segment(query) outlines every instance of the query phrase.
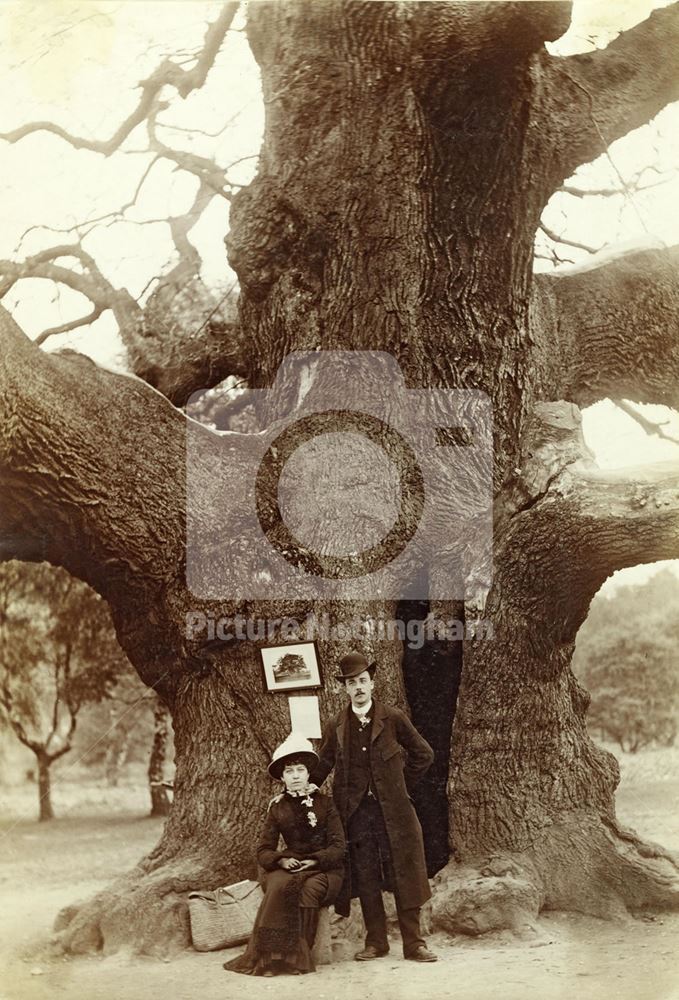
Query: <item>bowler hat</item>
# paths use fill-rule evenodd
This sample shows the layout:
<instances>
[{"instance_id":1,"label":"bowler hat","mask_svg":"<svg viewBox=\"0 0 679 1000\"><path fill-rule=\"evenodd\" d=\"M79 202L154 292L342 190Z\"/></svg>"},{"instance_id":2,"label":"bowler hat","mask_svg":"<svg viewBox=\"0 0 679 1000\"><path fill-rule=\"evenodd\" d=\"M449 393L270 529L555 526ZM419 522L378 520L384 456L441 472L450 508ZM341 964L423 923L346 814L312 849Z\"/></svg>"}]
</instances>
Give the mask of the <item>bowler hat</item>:
<instances>
[{"instance_id":1,"label":"bowler hat","mask_svg":"<svg viewBox=\"0 0 679 1000\"><path fill-rule=\"evenodd\" d=\"M339 663L340 673L335 676L337 680L342 681L358 675L364 671L368 671L371 678L373 677L377 666L376 662L369 663L366 657L361 652L351 652L343 657Z\"/></svg>"},{"instance_id":2,"label":"bowler hat","mask_svg":"<svg viewBox=\"0 0 679 1000\"><path fill-rule=\"evenodd\" d=\"M284 742L275 749L268 770L271 776L276 779L281 780L284 767L292 758L306 765L309 772L320 760L309 740L295 733L291 733Z\"/></svg>"}]
</instances>

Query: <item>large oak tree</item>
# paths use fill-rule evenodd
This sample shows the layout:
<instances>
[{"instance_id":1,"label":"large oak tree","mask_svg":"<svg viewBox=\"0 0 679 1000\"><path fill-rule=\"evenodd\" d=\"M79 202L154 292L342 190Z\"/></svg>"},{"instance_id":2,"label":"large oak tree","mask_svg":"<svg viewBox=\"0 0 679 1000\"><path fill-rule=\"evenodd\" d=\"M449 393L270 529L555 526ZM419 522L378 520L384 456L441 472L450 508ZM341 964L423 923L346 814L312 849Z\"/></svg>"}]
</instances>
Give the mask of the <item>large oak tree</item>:
<instances>
[{"instance_id":1,"label":"large oak tree","mask_svg":"<svg viewBox=\"0 0 679 1000\"><path fill-rule=\"evenodd\" d=\"M677 248L640 251L563 273L533 274L534 237L547 200L572 173L679 96L673 54L679 41L679 5L664 8L602 49L561 59L544 48L569 26L568 3L382 3L285 1L250 5L246 32L261 72L266 114L264 142L256 179L233 197L227 254L240 282L239 329L208 330L183 345L152 336L150 365L137 327L121 314L121 334L133 340L136 378L112 373L73 353L44 353L2 312L2 553L5 558L48 560L86 581L109 601L120 642L144 681L159 691L172 710L177 761L174 806L158 846L131 873L60 921L64 944L75 952L130 944L148 953L187 943L186 889L236 880L251 872L253 841L270 788L264 764L289 723L284 698L262 695L257 640L212 644L205 633L186 637L188 612L302 617L314 607L343 618L397 613L395 601L375 600L368 584L352 602L249 601L196 598L186 583L186 415L179 407L191 392L238 372L253 386L270 387L281 362L291 351L377 350L396 358L409 388L482 390L492 399L494 420L494 569L488 592L468 541L474 526L443 493L439 545L424 560L434 592L441 592L439 574L460 574L467 606L432 602L421 610L490 619L495 637L409 652L405 684L402 643L365 640L379 661L380 696L403 702L417 687L418 657L430 705L446 690L449 726L457 687L432 684L432 662L462 668L448 753L449 861L435 893L434 918L449 930L515 926L548 906L607 916L641 908L677 905L679 873L671 857L621 827L615 817L616 760L590 740L585 724L588 696L569 669L575 636L600 585L617 568L679 555L679 469L660 467L615 475L596 469L582 439L579 409L607 396L678 406ZM192 71L167 62L143 85L140 106L113 137L85 147L107 156L151 111L163 85L183 95L200 86L235 11L227 4ZM215 526L209 496L190 513L212 545L212 561L257 570L246 515L237 507L229 524ZM229 474L214 487L228 491L282 427L272 406L264 436L232 432L225 444ZM304 366L291 414L305 415L321 396L333 408L351 401L346 390ZM327 680L349 643L320 641ZM363 389L389 407L390 389L373 369ZM329 681L320 696L324 716L342 702ZM191 425L209 461L214 434ZM312 485L318 457L310 451L300 471ZM34 123L4 138L15 141L50 124ZM312 500L300 520L313 533L315 510ZM347 455L348 484L362 464ZM474 497L474 469L465 482ZM330 541L339 529L324 521Z\"/></svg>"}]
</instances>

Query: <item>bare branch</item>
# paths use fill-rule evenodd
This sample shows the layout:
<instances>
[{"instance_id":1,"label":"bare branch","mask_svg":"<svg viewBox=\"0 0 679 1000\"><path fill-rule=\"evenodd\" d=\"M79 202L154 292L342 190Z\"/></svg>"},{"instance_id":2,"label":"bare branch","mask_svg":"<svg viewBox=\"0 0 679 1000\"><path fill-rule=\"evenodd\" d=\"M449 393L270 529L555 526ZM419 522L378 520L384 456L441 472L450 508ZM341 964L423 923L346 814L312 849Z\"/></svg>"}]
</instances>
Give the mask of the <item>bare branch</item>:
<instances>
[{"instance_id":1,"label":"bare branch","mask_svg":"<svg viewBox=\"0 0 679 1000\"><path fill-rule=\"evenodd\" d=\"M93 258L83 247L81 243L61 244L41 250L21 263L7 260L0 261L0 298L4 297L17 281L28 278L43 278L71 288L88 298L94 307L90 313L77 319L52 327L42 332L37 339L38 344L44 343L50 336L70 331L94 321L107 309L112 309L122 335L137 321L141 313L139 306L126 290L114 287L103 274ZM53 262L58 259L70 257L78 259L86 272L82 273Z\"/></svg>"},{"instance_id":2,"label":"bare branch","mask_svg":"<svg viewBox=\"0 0 679 1000\"><path fill-rule=\"evenodd\" d=\"M670 421L659 422L651 421L640 412L634 405L623 399L617 399L612 401L616 407L631 417L645 432L649 436L656 436L662 439L679 445L679 439L665 432L664 427Z\"/></svg>"},{"instance_id":3,"label":"bare branch","mask_svg":"<svg viewBox=\"0 0 679 1000\"><path fill-rule=\"evenodd\" d=\"M38 741L32 740L28 736L22 722L16 715L14 711L14 701L8 681L7 676L4 674L0 688L0 702L3 706L11 726L20 742L37 754L43 747Z\"/></svg>"},{"instance_id":4,"label":"bare branch","mask_svg":"<svg viewBox=\"0 0 679 1000\"><path fill-rule=\"evenodd\" d=\"M10 143L15 143L29 135L39 132L47 132L63 139L76 149L85 149L108 156L118 149L131 132L146 119L154 105L156 98L156 91L146 84L142 84L142 97L139 104L132 114L125 120L109 140L93 140L74 136L57 124L47 121L40 121L26 124L16 129L6 133L0 133L0 138Z\"/></svg>"},{"instance_id":5,"label":"bare branch","mask_svg":"<svg viewBox=\"0 0 679 1000\"><path fill-rule=\"evenodd\" d=\"M626 183L624 187L582 189L566 184L562 185L558 191L581 199L591 197L609 197L620 196L624 197L632 193L639 193L656 188L670 182L674 176L672 174L650 184L641 185L633 181Z\"/></svg>"},{"instance_id":6,"label":"bare branch","mask_svg":"<svg viewBox=\"0 0 679 1000\"><path fill-rule=\"evenodd\" d=\"M218 16L208 27L202 48L192 69L186 70L178 63L165 58L150 77L140 83L141 97L137 106L108 140L95 140L76 136L54 123L47 121L28 123L7 133L0 133L0 138L12 143L37 132L48 132L61 138L77 149L85 149L108 156L119 148L132 131L153 113L168 106L165 102L160 101L159 96L165 86L173 86L181 97L185 98L194 90L203 86L237 10L239 3L227 3Z\"/></svg>"},{"instance_id":7,"label":"bare branch","mask_svg":"<svg viewBox=\"0 0 679 1000\"><path fill-rule=\"evenodd\" d=\"M211 188L214 193L230 201L230 194L224 190L227 183L226 172L213 160L185 150L177 150L167 146L158 138L155 127L155 120L151 116L147 126L150 148L157 154L175 163L178 167L195 175L201 183Z\"/></svg>"},{"instance_id":8,"label":"bare branch","mask_svg":"<svg viewBox=\"0 0 679 1000\"><path fill-rule=\"evenodd\" d=\"M646 21L625 32L605 49L564 58L542 55L539 62L543 89L543 121L555 187L572 175L578 166L596 159L617 139L648 122L665 106L679 98L679 80L674 55L679 48L679 3L654 11Z\"/></svg>"},{"instance_id":9,"label":"bare branch","mask_svg":"<svg viewBox=\"0 0 679 1000\"><path fill-rule=\"evenodd\" d=\"M539 227L546 236L554 242L586 251L591 254L597 253L602 247L594 247L585 243L579 242L558 234L541 222Z\"/></svg>"},{"instance_id":10,"label":"bare branch","mask_svg":"<svg viewBox=\"0 0 679 1000\"><path fill-rule=\"evenodd\" d=\"M6 260L0 261L0 272L3 276L0 286L0 298L4 297L18 281L28 278L42 278L61 283L79 292L97 304L101 304L101 289L87 276L60 265L37 261L33 258L28 258L22 265Z\"/></svg>"},{"instance_id":11,"label":"bare branch","mask_svg":"<svg viewBox=\"0 0 679 1000\"><path fill-rule=\"evenodd\" d=\"M88 326L97 320L106 310L104 306L95 306L91 312L79 318L47 329L41 332L35 339L35 343L40 346L50 337L59 334L63 334L82 327Z\"/></svg>"},{"instance_id":12,"label":"bare branch","mask_svg":"<svg viewBox=\"0 0 679 1000\"><path fill-rule=\"evenodd\" d=\"M128 353L134 372L157 389L178 406L182 406L194 391L214 386L230 375L249 375L248 345L243 343L238 326L215 317L233 292L232 285L206 314L199 326L168 330L162 301L172 287L163 283L148 302L145 312L145 328L143 334L128 342Z\"/></svg>"},{"instance_id":13,"label":"bare branch","mask_svg":"<svg viewBox=\"0 0 679 1000\"><path fill-rule=\"evenodd\" d=\"M15 249L15 253L19 252L24 241L31 233L39 230L62 235L77 234L81 240L90 234L95 227L102 224L108 226L117 221L125 221L129 224L143 225L157 220L146 220L142 221L130 220L125 220L125 215L128 210L136 205L143 186L155 164L160 161L161 155L155 154L144 170L129 201L116 210L76 223L71 226L64 228L53 227L41 224L31 226L23 232ZM82 243L74 245L82 250Z\"/></svg>"},{"instance_id":14,"label":"bare branch","mask_svg":"<svg viewBox=\"0 0 679 1000\"><path fill-rule=\"evenodd\" d=\"M535 358L542 399L566 399L585 406L606 397L679 407L679 247L643 249L637 247L603 251L585 264L534 276L532 306L534 322L553 332Z\"/></svg>"},{"instance_id":15,"label":"bare branch","mask_svg":"<svg viewBox=\"0 0 679 1000\"><path fill-rule=\"evenodd\" d=\"M165 287L185 283L199 275L202 264L200 255L187 236L215 196L214 190L201 181L193 201L187 212L179 216L171 216L161 221L168 225L178 258L178 263L166 274L160 280L154 294ZM159 317L168 331L170 327L165 319Z\"/></svg>"}]
</instances>

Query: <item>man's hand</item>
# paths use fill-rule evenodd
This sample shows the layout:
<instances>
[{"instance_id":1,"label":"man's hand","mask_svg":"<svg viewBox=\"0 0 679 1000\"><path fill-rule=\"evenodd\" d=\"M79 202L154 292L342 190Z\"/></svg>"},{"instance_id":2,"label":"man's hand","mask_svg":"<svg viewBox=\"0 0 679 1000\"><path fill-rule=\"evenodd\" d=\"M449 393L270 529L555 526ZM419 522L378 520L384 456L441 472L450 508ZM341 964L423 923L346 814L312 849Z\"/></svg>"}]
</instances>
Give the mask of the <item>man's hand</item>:
<instances>
[{"instance_id":1,"label":"man's hand","mask_svg":"<svg viewBox=\"0 0 679 1000\"><path fill-rule=\"evenodd\" d=\"M298 862L299 866L296 870L301 871L316 867L318 866L318 861L315 859L306 859Z\"/></svg>"}]
</instances>

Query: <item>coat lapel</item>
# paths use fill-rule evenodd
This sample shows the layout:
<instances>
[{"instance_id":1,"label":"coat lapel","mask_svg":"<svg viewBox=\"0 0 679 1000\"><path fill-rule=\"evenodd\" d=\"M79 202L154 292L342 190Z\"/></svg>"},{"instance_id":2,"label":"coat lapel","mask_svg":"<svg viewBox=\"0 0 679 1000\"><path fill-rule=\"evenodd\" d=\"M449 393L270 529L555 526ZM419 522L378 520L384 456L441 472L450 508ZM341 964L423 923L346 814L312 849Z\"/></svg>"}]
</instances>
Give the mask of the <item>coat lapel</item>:
<instances>
[{"instance_id":1,"label":"coat lapel","mask_svg":"<svg viewBox=\"0 0 679 1000\"><path fill-rule=\"evenodd\" d=\"M348 713L350 709L348 706L341 714L337 728L337 737L338 745L341 746L345 759L348 759L349 753L349 718Z\"/></svg>"},{"instance_id":2,"label":"coat lapel","mask_svg":"<svg viewBox=\"0 0 679 1000\"><path fill-rule=\"evenodd\" d=\"M384 712L381 703L373 701L374 707L374 712L371 735L371 742L374 742L377 737L382 731L384 727Z\"/></svg>"}]
</instances>

